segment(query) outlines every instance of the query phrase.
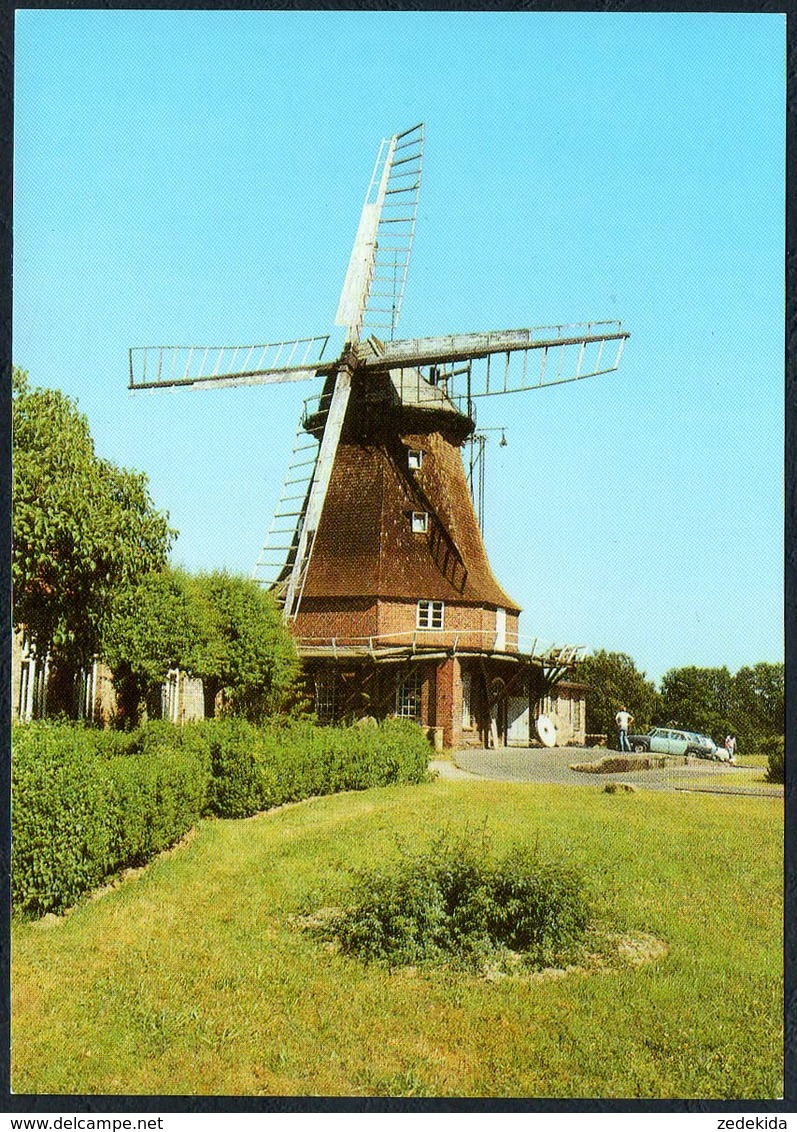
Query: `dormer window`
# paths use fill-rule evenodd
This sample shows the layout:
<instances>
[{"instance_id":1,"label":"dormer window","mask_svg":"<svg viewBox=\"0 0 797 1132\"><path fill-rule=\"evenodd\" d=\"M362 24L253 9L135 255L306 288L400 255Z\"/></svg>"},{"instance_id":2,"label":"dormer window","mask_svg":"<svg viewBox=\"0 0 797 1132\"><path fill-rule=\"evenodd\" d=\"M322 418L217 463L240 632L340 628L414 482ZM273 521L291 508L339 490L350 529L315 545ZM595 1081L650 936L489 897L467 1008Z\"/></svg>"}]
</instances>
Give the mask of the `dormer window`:
<instances>
[{"instance_id":1,"label":"dormer window","mask_svg":"<svg viewBox=\"0 0 797 1132\"><path fill-rule=\"evenodd\" d=\"M411 529L413 533L422 534L427 533L428 527L428 513L424 512L411 512Z\"/></svg>"},{"instance_id":2,"label":"dormer window","mask_svg":"<svg viewBox=\"0 0 797 1132\"><path fill-rule=\"evenodd\" d=\"M444 621L444 603L440 601L422 600L418 602L417 611L417 628L422 629L443 629Z\"/></svg>"},{"instance_id":3,"label":"dormer window","mask_svg":"<svg viewBox=\"0 0 797 1132\"><path fill-rule=\"evenodd\" d=\"M418 470L422 468L424 452L419 449L408 449L407 457L408 461L408 468L411 470Z\"/></svg>"}]
</instances>

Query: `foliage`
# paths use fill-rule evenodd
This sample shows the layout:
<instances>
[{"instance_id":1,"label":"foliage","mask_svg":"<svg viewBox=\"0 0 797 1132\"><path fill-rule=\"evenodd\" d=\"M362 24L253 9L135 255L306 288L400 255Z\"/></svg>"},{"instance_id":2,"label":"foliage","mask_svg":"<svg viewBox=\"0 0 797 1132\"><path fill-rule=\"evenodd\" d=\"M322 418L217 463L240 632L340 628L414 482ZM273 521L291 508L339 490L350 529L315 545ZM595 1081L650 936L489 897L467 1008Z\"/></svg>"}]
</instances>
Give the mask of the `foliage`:
<instances>
[{"instance_id":1,"label":"foliage","mask_svg":"<svg viewBox=\"0 0 797 1132\"><path fill-rule=\"evenodd\" d=\"M764 738L784 734L784 664L760 662L750 667L741 667L734 677L732 714L735 732L743 749L752 751Z\"/></svg>"},{"instance_id":2,"label":"foliage","mask_svg":"<svg viewBox=\"0 0 797 1132\"><path fill-rule=\"evenodd\" d=\"M179 667L191 673L197 669L203 648L207 646L206 618L195 597L191 581L182 570L164 568L157 572L150 572L119 596L110 615L103 638L103 656L114 672L114 683L124 719L135 723L155 688L158 692L169 668Z\"/></svg>"},{"instance_id":3,"label":"foliage","mask_svg":"<svg viewBox=\"0 0 797 1132\"><path fill-rule=\"evenodd\" d=\"M258 729L243 720L226 719L200 725L209 740L213 771L209 809L220 817L244 817L273 806L314 796L386 785L397 782L419 783L428 776L429 744L421 729L407 721L386 721L373 730L354 727L316 727L308 722L273 720Z\"/></svg>"},{"instance_id":4,"label":"foliage","mask_svg":"<svg viewBox=\"0 0 797 1132\"><path fill-rule=\"evenodd\" d=\"M692 666L669 670L662 679L660 705L657 722L670 723L710 735L717 743L722 743L726 734L735 733L740 751L752 752L765 737L784 733L784 665L761 662L751 667L743 667L732 677L727 668L700 668Z\"/></svg>"},{"instance_id":5,"label":"foliage","mask_svg":"<svg viewBox=\"0 0 797 1132\"><path fill-rule=\"evenodd\" d=\"M722 742L726 734L733 729L731 718L733 698L733 680L727 668L703 668L688 666L668 671L661 681L660 704L656 722L681 727L711 736L718 742Z\"/></svg>"},{"instance_id":6,"label":"foliage","mask_svg":"<svg viewBox=\"0 0 797 1132\"><path fill-rule=\"evenodd\" d=\"M784 783L785 767L785 746L784 735L774 735L766 738L759 746L758 753L767 757L768 766L766 780L772 783Z\"/></svg>"},{"instance_id":7,"label":"foliage","mask_svg":"<svg viewBox=\"0 0 797 1132\"><path fill-rule=\"evenodd\" d=\"M202 619L204 637L193 658L193 673L202 677L205 688L206 714L212 715L217 695L222 691L226 713L241 716L253 722L257 722L286 707L296 698L299 664L294 642L284 624L279 610L272 596L252 580L222 572L196 575L190 584Z\"/></svg>"},{"instance_id":8,"label":"foliage","mask_svg":"<svg viewBox=\"0 0 797 1132\"><path fill-rule=\"evenodd\" d=\"M174 843L197 821L205 805L208 770L201 749L174 732L167 750L151 751L146 730L131 738L72 726L37 723L14 728L12 739L12 895L16 911L31 914L62 910L116 869L145 862L154 854Z\"/></svg>"},{"instance_id":9,"label":"foliage","mask_svg":"<svg viewBox=\"0 0 797 1132\"><path fill-rule=\"evenodd\" d=\"M598 650L579 662L574 679L586 685L586 733L591 734L605 734L613 740L616 736L615 714L624 705L634 718L634 730L646 730L657 711L658 700L655 684L647 679L644 673L637 670L634 660L628 654Z\"/></svg>"},{"instance_id":10,"label":"foliage","mask_svg":"<svg viewBox=\"0 0 797 1132\"><path fill-rule=\"evenodd\" d=\"M209 810L220 817L233 818L247 817L266 807L267 798L262 761L258 756L258 734L252 725L241 719L221 719L202 729L208 741L211 760L211 780L209 794Z\"/></svg>"},{"instance_id":11,"label":"foliage","mask_svg":"<svg viewBox=\"0 0 797 1132\"><path fill-rule=\"evenodd\" d=\"M354 885L350 907L333 919L327 930L338 937L343 951L392 966L453 961L481 965L486 958L510 951L521 955L528 966L541 967L559 962L582 940L591 915L584 880L577 872L558 864L542 862L536 850L516 846L498 860L491 859L482 841L481 845L467 834L455 841L446 834L434 840L426 851L413 852L406 849L391 866L363 871Z\"/></svg>"},{"instance_id":12,"label":"foliage","mask_svg":"<svg viewBox=\"0 0 797 1132\"><path fill-rule=\"evenodd\" d=\"M356 728L314 728L308 724L275 724L260 730L240 719L225 719L178 726L155 720L130 733L106 732L78 726L37 723L15 726L12 736L13 825L12 888L16 911L34 914L62 910L118 868L141 864L176 841L206 812L222 817L244 817L274 805L315 795L398 782L418 783L427 777L429 746L419 727L391 722L366 732Z\"/></svg>"},{"instance_id":13,"label":"foliage","mask_svg":"<svg viewBox=\"0 0 797 1132\"><path fill-rule=\"evenodd\" d=\"M30 388L26 372L14 368L12 409L14 442L12 571L15 625L24 627L42 652L54 646L78 660L87 660L97 651L108 610L115 595L149 571L162 566L175 532L169 528L166 516L154 510L144 475L118 468L96 455L87 421L70 398L56 390Z\"/></svg>"}]
</instances>

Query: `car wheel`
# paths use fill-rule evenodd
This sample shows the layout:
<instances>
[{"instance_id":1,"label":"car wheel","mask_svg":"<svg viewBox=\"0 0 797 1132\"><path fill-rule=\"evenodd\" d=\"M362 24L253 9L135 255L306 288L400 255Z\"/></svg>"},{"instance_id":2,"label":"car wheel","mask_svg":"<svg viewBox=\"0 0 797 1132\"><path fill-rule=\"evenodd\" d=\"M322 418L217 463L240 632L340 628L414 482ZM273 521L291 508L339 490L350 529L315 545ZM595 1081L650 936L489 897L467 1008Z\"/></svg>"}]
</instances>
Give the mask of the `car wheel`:
<instances>
[{"instance_id":1,"label":"car wheel","mask_svg":"<svg viewBox=\"0 0 797 1132\"><path fill-rule=\"evenodd\" d=\"M646 749L645 745L640 743L636 743L633 748L636 753L645 753Z\"/></svg>"}]
</instances>

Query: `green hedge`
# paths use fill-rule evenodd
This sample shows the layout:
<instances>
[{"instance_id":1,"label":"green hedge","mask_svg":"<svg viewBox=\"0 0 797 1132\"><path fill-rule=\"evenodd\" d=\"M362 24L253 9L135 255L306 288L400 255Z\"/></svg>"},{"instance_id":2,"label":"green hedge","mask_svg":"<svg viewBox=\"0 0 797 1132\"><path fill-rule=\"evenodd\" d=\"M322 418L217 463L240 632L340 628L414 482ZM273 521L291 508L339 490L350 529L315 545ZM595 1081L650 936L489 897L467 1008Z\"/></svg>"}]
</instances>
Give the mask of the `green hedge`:
<instances>
[{"instance_id":1,"label":"green hedge","mask_svg":"<svg viewBox=\"0 0 797 1132\"><path fill-rule=\"evenodd\" d=\"M12 896L17 910L35 914L62 910L105 877L124 866L140 864L179 839L197 820L205 808L209 769L206 756L200 748L183 744L175 734L171 748L148 752L148 729L126 736L65 725L33 724L14 728L12 739Z\"/></svg>"},{"instance_id":2,"label":"green hedge","mask_svg":"<svg viewBox=\"0 0 797 1132\"><path fill-rule=\"evenodd\" d=\"M306 723L275 724L259 729L241 720L211 720L179 728L156 721L128 734L94 730L73 725L37 723L15 726L12 735L12 895L16 912L34 915L61 911L119 868L142 864L186 834L203 813L238 819L278 804L317 795L400 782L418 783L427 776L429 746L419 727L399 721L389 721L376 728L318 728Z\"/></svg>"}]
</instances>

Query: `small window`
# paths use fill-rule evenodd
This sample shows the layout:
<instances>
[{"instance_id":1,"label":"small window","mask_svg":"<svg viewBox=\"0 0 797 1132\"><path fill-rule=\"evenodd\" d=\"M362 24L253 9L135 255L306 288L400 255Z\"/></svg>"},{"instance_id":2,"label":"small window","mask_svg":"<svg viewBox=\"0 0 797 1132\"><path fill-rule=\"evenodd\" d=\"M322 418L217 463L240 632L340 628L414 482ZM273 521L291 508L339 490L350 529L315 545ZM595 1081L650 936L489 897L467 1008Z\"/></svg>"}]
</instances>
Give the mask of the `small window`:
<instances>
[{"instance_id":1,"label":"small window","mask_svg":"<svg viewBox=\"0 0 797 1132\"><path fill-rule=\"evenodd\" d=\"M444 621L444 603L441 601L433 601L423 600L418 602L417 615L417 627L425 629L442 629Z\"/></svg>"},{"instance_id":2,"label":"small window","mask_svg":"<svg viewBox=\"0 0 797 1132\"><path fill-rule=\"evenodd\" d=\"M428 513L424 512L412 512L411 517L411 528L413 533L426 533L428 529Z\"/></svg>"},{"instance_id":3,"label":"small window","mask_svg":"<svg viewBox=\"0 0 797 1132\"><path fill-rule=\"evenodd\" d=\"M418 470L422 467L424 454L422 450L416 449L408 449L408 467L412 470Z\"/></svg>"}]
</instances>

